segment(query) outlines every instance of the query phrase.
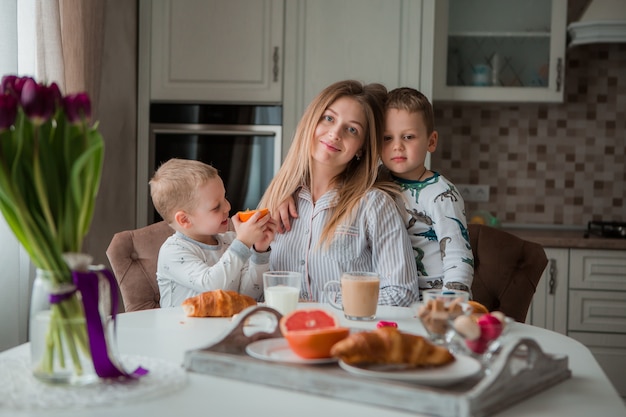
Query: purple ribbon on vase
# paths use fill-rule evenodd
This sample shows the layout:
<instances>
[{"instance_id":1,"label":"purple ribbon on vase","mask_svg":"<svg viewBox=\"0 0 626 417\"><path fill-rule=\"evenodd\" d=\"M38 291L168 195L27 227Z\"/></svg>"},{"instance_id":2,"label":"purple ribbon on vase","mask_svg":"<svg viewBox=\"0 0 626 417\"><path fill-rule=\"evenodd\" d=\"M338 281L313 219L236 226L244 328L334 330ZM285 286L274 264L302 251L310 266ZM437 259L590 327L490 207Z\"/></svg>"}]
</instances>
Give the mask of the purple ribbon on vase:
<instances>
[{"instance_id":1,"label":"purple ribbon on vase","mask_svg":"<svg viewBox=\"0 0 626 417\"><path fill-rule=\"evenodd\" d=\"M139 366L132 372L127 372L109 352L107 337L99 309L99 274L103 275L108 281L111 295L111 318L113 322L113 335L116 336L116 317L118 306L118 290L117 283L112 273L103 267L97 270L81 271L72 270L73 281L77 289L81 293L84 310L90 349L93 365L98 376L102 378L115 378L119 379L138 378L146 375L149 371ZM71 291L60 294L50 295L50 303L58 303L71 295L75 291Z\"/></svg>"}]
</instances>

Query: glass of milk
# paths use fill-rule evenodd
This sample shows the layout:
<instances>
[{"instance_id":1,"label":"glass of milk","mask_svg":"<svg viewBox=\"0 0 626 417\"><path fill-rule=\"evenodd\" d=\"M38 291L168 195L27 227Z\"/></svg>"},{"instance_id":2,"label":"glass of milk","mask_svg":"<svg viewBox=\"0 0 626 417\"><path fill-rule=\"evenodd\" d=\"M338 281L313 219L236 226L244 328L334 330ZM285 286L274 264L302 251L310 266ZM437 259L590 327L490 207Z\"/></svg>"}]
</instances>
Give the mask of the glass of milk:
<instances>
[{"instance_id":1,"label":"glass of milk","mask_svg":"<svg viewBox=\"0 0 626 417\"><path fill-rule=\"evenodd\" d=\"M297 308L301 286L302 275L300 272L288 271L271 271L263 273L264 296L266 306L273 308L278 311L284 316Z\"/></svg>"}]
</instances>

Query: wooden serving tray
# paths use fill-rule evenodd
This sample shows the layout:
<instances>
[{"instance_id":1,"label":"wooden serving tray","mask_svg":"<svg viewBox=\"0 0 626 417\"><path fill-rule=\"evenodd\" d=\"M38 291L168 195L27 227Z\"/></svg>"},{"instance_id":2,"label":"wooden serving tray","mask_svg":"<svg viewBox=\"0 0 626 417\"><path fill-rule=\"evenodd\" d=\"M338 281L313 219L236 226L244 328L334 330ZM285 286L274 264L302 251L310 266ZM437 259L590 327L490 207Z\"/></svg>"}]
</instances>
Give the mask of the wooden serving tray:
<instances>
[{"instance_id":1,"label":"wooden serving tray","mask_svg":"<svg viewBox=\"0 0 626 417\"><path fill-rule=\"evenodd\" d=\"M260 332L247 336L244 332L245 321L260 312L274 316L277 323L281 316L276 310L262 306L253 306L243 311L234 322L231 329L216 343L203 349L187 351L184 360L184 367L189 371L213 375L350 401L443 417L477 417L491 415L562 381L572 376L568 366L568 357L545 354L534 340L525 338L504 348L499 354L488 371L454 385L443 387L430 387L409 382L357 376L343 370L335 363L316 365L291 364L265 361L251 357L245 353L245 347L254 341L282 336L277 324L272 333Z\"/></svg>"}]
</instances>

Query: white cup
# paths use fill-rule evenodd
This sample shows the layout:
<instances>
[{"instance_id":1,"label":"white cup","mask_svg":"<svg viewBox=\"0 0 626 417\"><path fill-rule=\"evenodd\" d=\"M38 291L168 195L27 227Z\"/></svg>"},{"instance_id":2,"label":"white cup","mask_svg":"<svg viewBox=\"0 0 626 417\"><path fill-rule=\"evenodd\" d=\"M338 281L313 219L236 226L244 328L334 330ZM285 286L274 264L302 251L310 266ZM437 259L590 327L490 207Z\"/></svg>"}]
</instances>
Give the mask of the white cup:
<instances>
[{"instance_id":1,"label":"white cup","mask_svg":"<svg viewBox=\"0 0 626 417\"><path fill-rule=\"evenodd\" d=\"M343 311L346 318L350 320L375 320L379 295L380 279L378 273L368 272L346 272L342 274L340 281L330 281L325 284L323 290L324 295L332 307ZM328 287L340 285L342 301L341 305L335 302L328 294Z\"/></svg>"},{"instance_id":2,"label":"white cup","mask_svg":"<svg viewBox=\"0 0 626 417\"><path fill-rule=\"evenodd\" d=\"M264 296L266 306L273 308L278 311L283 315L285 315L293 311L297 308L301 286L302 275L300 272L286 271L271 271L263 273Z\"/></svg>"}]
</instances>

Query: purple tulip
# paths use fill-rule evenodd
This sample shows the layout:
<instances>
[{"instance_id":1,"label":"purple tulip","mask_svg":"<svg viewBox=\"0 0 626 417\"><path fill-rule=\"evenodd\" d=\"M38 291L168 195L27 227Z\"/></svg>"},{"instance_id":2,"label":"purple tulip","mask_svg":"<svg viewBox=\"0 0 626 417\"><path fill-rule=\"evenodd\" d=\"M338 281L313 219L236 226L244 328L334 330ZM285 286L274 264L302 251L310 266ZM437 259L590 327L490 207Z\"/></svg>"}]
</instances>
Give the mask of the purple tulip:
<instances>
[{"instance_id":1,"label":"purple tulip","mask_svg":"<svg viewBox=\"0 0 626 417\"><path fill-rule=\"evenodd\" d=\"M63 107L69 122L72 123L77 123L82 121L91 117L91 105L89 96L85 93L80 93L76 94L68 95L63 98Z\"/></svg>"},{"instance_id":2,"label":"purple tulip","mask_svg":"<svg viewBox=\"0 0 626 417\"><path fill-rule=\"evenodd\" d=\"M17 99L9 94L0 94L0 132L5 130L9 128L14 122L16 118L17 114Z\"/></svg>"},{"instance_id":3,"label":"purple tulip","mask_svg":"<svg viewBox=\"0 0 626 417\"><path fill-rule=\"evenodd\" d=\"M34 79L31 77L18 77L14 75L5 75L2 79L0 86L0 94L10 94L19 99L20 98L23 87L27 80L32 80L34 83Z\"/></svg>"},{"instance_id":4,"label":"purple tulip","mask_svg":"<svg viewBox=\"0 0 626 417\"><path fill-rule=\"evenodd\" d=\"M6 75L2 77L2 80L0 84L0 94L7 94L12 91L13 91L13 86L18 78L17 76L13 75Z\"/></svg>"},{"instance_id":5,"label":"purple tulip","mask_svg":"<svg viewBox=\"0 0 626 417\"><path fill-rule=\"evenodd\" d=\"M60 98L60 94L58 86L54 83L50 86L42 84L37 84L33 79L26 79L21 90L20 103L27 117L36 124L41 124L50 119L54 113L58 102Z\"/></svg>"}]
</instances>

